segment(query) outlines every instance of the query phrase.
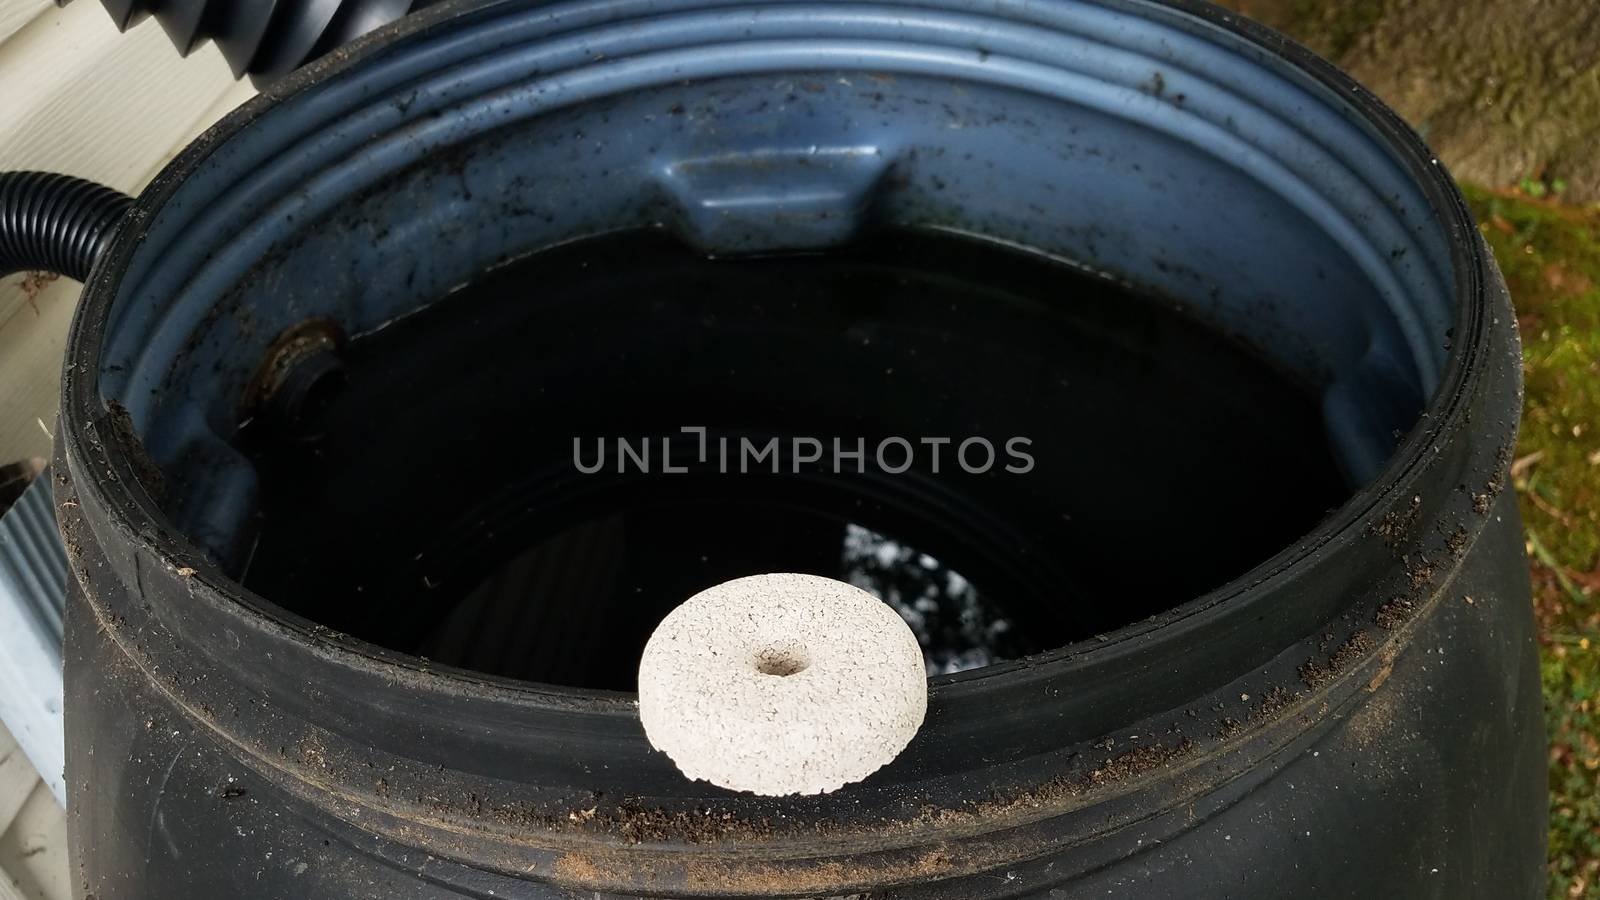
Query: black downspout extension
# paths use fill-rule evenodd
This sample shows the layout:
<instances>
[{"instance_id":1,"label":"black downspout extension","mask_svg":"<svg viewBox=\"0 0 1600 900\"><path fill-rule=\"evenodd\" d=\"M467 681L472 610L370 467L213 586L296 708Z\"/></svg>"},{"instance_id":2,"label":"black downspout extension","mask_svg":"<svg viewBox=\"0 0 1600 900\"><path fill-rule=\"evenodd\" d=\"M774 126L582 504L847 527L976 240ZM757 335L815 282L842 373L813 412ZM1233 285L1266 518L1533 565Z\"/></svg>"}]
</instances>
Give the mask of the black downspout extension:
<instances>
[{"instance_id":1,"label":"black downspout extension","mask_svg":"<svg viewBox=\"0 0 1600 900\"><path fill-rule=\"evenodd\" d=\"M224 0L101 0L119 29L126 30L153 14L183 56L208 39L215 42L237 78L248 76L260 88L332 49L434 0Z\"/></svg>"},{"instance_id":2,"label":"black downspout extension","mask_svg":"<svg viewBox=\"0 0 1600 900\"><path fill-rule=\"evenodd\" d=\"M19 271L44 271L56 273L81 282L85 281L96 258L101 254L132 201L126 194L90 181L54 173L23 171L0 173L0 277Z\"/></svg>"},{"instance_id":3,"label":"black downspout extension","mask_svg":"<svg viewBox=\"0 0 1600 900\"><path fill-rule=\"evenodd\" d=\"M119 29L125 30L153 14L183 56L207 39L215 41L237 78L247 76L260 88L337 46L437 0L148 0L101 0ZM83 282L132 200L121 192L84 180L51 172L0 172L0 277L19 271L47 271Z\"/></svg>"}]
</instances>

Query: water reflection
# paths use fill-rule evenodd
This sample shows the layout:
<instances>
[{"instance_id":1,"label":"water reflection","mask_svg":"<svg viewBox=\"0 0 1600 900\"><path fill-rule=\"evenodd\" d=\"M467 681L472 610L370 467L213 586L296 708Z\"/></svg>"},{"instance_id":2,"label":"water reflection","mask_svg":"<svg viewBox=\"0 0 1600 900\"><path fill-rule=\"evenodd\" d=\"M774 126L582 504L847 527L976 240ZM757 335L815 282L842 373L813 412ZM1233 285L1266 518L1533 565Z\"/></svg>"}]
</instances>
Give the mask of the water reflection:
<instances>
[{"instance_id":1,"label":"water reflection","mask_svg":"<svg viewBox=\"0 0 1600 900\"><path fill-rule=\"evenodd\" d=\"M852 524L846 526L841 560L845 581L872 593L893 607L911 628L923 650L928 675L946 674L977 668L1025 654L1014 633L1012 622L984 603L979 593L964 577L935 558L864 527Z\"/></svg>"}]
</instances>

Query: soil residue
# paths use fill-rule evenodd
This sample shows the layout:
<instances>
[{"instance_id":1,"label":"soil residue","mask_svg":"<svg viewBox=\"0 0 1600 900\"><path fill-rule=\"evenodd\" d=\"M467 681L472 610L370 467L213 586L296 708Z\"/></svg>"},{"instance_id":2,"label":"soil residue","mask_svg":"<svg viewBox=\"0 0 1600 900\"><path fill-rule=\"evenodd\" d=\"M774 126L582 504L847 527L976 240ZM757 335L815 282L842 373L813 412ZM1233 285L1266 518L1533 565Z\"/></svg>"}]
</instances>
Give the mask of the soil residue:
<instances>
[{"instance_id":1,"label":"soil residue","mask_svg":"<svg viewBox=\"0 0 1600 900\"><path fill-rule=\"evenodd\" d=\"M592 824L604 832L618 835L631 844L672 842L679 841L694 844L703 844L766 838L774 831L770 821L765 818L745 819L729 811L706 808L676 812L627 806L610 813L601 813L592 808L569 813L569 821Z\"/></svg>"},{"instance_id":2,"label":"soil residue","mask_svg":"<svg viewBox=\"0 0 1600 900\"><path fill-rule=\"evenodd\" d=\"M610 806L597 796L592 803L555 814L528 806L496 806L473 792L456 801L437 796L419 796L416 802L443 816L486 817L515 830L582 831L619 837L627 844L736 844L804 833L827 837L863 832L881 833L886 829L911 831L1001 819L1021 811L1049 807L1099 788L1116 784L1168 766L1195 751L1197 744L1185 736L1164 742L1151 735L1150 742L1108 757L1081 774L1060 776L1030 788L997 794L991 799L956 808L926 804L914 816L899 821L845 824L830 820L778 825L766 817L749 817L728 809L705 807L677 811L646 807L626 800ZM301 749L302 762L316 766L322 759ZM392 789L387 780L380 780L378 795L388 797Z\"/></svg>"},{"instance_id":3,"label":"soil residue","mask_svg":"<svg viewBox=\"0 0 1600 900\"><path fill-rule=\"evenodd\" d=\"M1396 597L1382 605L1377 611L1374 617L1374 621L1378 626L1387 630L1396 630L1412 618L1416 610L1416 605L1410 597Z\"/></svg>"},{"instance_id":4,"label":"soil residue","mask_svg":"<svg viewBox=\"0 0 1600 900\"><path fill-rule=\"evenodd\" d=\"M1183 738L1177 744L1142 746L1122 753L1108 760L1089 774L1086 785L1095 786L1121 781L1166 765L1178 758L1192 752L1194 745L1189 739Z\"/></svg>"},{"instance_id":5,"label":"soil residue","mask_svg":"<svg viewBox=\"0 0 1600 900\"><path fill-rule=\"evenodd\" d=\"M1368 526L1369 533L1379 536L1390 549L1397 549L1405 543L1413 526L1420 515L1422 500L1421 496L1413 496L1408 503L1399 508L1390 510L1382 518Z\"/></svg>"},{"instance_id":6,"label":"soil residue","mask_svg":"<svg viewBox=\"0 0 1600 900\"><path fill-rule=\"evenodd\" d=\"M1281 686L1274 686L1263 696L1262 701L1250 714L1251 721L1257 723L1269 721L1275 718L1294 703L1299 698L1299 694Z\"/></svg>"},{"instance_id":7,"label":"soil residue","mask_svg":"<svg viewBox=\"0 0 1600 900\"><path fill-rule=\"evenodd\" d=\"M160 501L165 494L166 484L164 474L149 455L137 434L129 411L119 401L113 400L107 404L109 423L117 442L125 452L137 478L152 498Z\"/></svg>"},{"instance_id":8,"label":"soil residue","mask_svg":"<svg viewBox=\"0 0 1600 900\"><path fill-rule=\"evenodd\" d=\"M1330 656L1324 661L1309 659L1300 667L1299 674L1302 681L1308 688L1317 689L1365 655L1373 647L1373 642L1369 634L1364 630L1358 629Z\"/></svg>"}]
</instances>

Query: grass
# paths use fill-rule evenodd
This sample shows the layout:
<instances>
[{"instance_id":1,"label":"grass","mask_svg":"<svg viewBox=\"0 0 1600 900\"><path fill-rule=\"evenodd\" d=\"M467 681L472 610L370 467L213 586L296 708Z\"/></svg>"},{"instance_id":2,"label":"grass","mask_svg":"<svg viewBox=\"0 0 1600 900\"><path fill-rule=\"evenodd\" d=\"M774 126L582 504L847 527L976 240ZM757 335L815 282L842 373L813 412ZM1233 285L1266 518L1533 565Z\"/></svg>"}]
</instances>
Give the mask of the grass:
<instances>
[{"instance_id":1,"label":"grass","mask_svg":"<svg viewBox=\"0 0 1600 900\"><path fill-rule=\"evenodd\" d=\"M1552 900L1600 900L1600 665L1600 209L1575 209L1547 201L1550 191L1495 192L1467 187L1467 194L1510 287L1524 344L1525 407L1514 474L1522 506L1541 642L1541 670L1550 745L1549 776L1551 803L1548 897Z\"/></svg>"}]
</instances>

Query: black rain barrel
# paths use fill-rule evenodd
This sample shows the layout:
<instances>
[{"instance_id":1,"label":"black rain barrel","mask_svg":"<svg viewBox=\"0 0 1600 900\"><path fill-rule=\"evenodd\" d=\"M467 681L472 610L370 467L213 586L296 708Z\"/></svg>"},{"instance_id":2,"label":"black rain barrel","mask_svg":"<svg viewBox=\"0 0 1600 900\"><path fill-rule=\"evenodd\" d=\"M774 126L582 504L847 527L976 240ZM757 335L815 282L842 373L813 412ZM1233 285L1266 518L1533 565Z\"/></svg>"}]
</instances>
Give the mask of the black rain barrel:
<instances>
[{"instance_id":1,"label":"black rain barrel","mask_svg":"<svg viewBox=\"0 0 1600 900\"><path fill-rule=\"evenodd\" d=\"M98 900L188 897L1535 898L1542 884L1544 796L1540 698L1519 519L1505 476L1520 409L1519 347L1506 291L1448 174L1392 112L1349 79L1283 38L1201 2L1126 0L710 3L706 0L440 3L302 68L199 138L136 199L90 273L68 346L56 465L57 502L74 575L66 637L68 784L75 887ZM923 643L930 673L928 721L902 756L861 783L815 797L760 798L689 781L645 741L630 688L642 641L666 610L709 583L775 569L850 579L896 605ZM749 471L717 449L775 446Z\"/></svg>"}]
</instances>

